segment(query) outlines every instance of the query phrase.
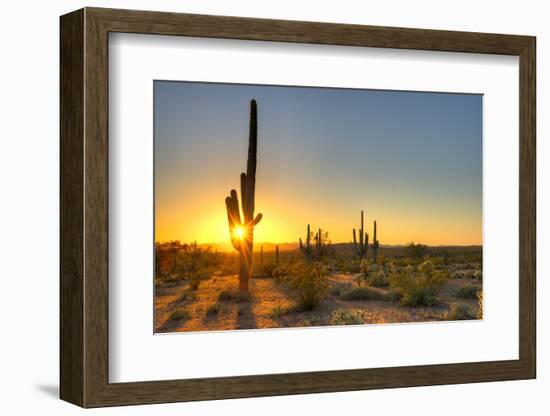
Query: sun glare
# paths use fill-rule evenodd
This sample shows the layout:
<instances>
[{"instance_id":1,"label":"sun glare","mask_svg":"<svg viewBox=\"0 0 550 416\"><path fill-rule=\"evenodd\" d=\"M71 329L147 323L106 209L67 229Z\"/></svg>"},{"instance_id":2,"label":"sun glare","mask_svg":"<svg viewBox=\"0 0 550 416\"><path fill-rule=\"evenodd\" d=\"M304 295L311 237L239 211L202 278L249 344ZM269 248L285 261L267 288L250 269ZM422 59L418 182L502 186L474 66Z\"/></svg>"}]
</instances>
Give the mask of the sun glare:
<instances>
[{"instance_id":1,"label":"sun glare","mask_svg":"<svg viewBox=\"0 0 550 416\"><path fill-rule=\"evenodd\" d=\"M241 226L237 226L234 231L235 236L240 239L243 239L244 235L244 228Z\"/></svg>"}]
</instances>

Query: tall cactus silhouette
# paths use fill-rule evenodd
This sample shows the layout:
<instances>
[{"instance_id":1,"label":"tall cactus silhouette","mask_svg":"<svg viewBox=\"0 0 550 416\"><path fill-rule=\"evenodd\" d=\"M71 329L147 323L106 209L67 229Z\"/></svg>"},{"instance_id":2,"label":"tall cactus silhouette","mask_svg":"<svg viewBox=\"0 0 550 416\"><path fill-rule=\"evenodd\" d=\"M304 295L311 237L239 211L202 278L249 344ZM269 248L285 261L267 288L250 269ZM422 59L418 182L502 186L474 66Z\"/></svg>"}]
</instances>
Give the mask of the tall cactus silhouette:
<instances>
[{"instance_id":1,"label":"tall cactus silhouette","mask_svg":"<svg viewBox=\"0 0 550 416\"><path fill-rule=\"evenodd\" d=\"M301 238L299 238L299 246L300 250L306 259L311 259L313 255L313 248L311 244L311 239L312 235L310 229L310 224L308 224L307 227L307 232L305 242L305 244L303 243Z\"/></svg>"},{"instance_id":2,"label":"tall cactus silhouette","mask_svg":"<svg viewBox=\"0 0 550 416\"><path fill-rule=\"evenodd\" d=\"M377 224L375 219L374 224L374 231L372 247L373 253L373 262L376 263L377 263L377 258L379 246L379 242L377 238Z\"/></svg>"},{"instance_id":3,"label":"tall cactus silhouette","mask_svg":"<svg viewBox=\"0 0 550 416\"><path fill-rule=\"evenodd\" d=\"M356 233L356 228L353 229L353 248L356 255L358 257L361 259L366 259L368 252L368 247L369 235L364 230L364 213L361 209L361 225L359 230L359 242L357 242Z\"/></svg>"},{"instance_id":4,"label":"tall cactus silhouette","mask_svg":"<svg viewBox=\"0 0 550 416\"><path fill-rule=\"evenodd\" d=\"M318 232L315 236L315 254L317 259L321 261L321 259L325 253L326 245L326 240L321 229L319 227ZM325 233L327 237L328 237L328 233Z\"/></svg>"},{"instance_id":5,"label":"tall cactus silhouette","mask_svg":"<svg viewBox=\"0 0 550 416\"><path fill-rule=\"evenodd\" d=\"M254 227L259 223L262 218L261 212L254 217L255 201L255 189L257 157L257 104L255 100L251 100L250 105L249 143L248 148L247 169L246 173L241 173L240 180L242 216L240 211L238 198L236 190L232 189L229 196L225 199L231 242L235 250L239 251L239 290L242 292L249 292L249 281L252 275L253 263L253 245Z\"/></svg>"},{"instance_id":6,"label":"tall cactus silhouette","mask_svg":"<svg viewBox=\"0 0 550 416\"><path fill-rule=\"evenodd\" d=\"M353 228L353 240L352 247L355 254L361 259L367 259L368 250L369 242L369 234L364 231L364 214L362 209L361 211L361 226L359 230L359 241L357 241L357 230ZM373 256L373 263L377 263L378 252L379 246L379 242L377 238L377 223L374 219L373 240L371 245Z\"/></svg>"}]
</instances>

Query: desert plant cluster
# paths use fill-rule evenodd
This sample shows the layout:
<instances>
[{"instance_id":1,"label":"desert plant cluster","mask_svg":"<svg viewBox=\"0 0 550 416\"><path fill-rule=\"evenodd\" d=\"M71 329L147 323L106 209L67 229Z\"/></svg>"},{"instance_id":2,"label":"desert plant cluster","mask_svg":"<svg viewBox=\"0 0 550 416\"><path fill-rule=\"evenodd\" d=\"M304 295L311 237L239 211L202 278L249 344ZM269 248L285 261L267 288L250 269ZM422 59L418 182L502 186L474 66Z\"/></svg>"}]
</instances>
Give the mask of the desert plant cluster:
<instances>
[{"instance_id":1,"label":"desert plant cluster","mask_svg":"<svg viewBox=\"0 0 550 416\"><path fill-rule=\"evenodd\" d=\"M251 255L252 268L248 291L242 291L239 283L240 257L238 253L219 252L195 243L185 244L175 241L156 244L155 278L157 309L157 330L164 331L283 327L288 326L311 326L477 319L483 319L482 260L481 247L423 247L421 256L415 243L404 246L379 246L376 263L373 256L358 255L354 244L330 244L329 233L325 232L320 246L314 233L308 245L307 237L293 249L283 251L277 247L269 252L261 247Z\"/></svg>"}]
</instances>

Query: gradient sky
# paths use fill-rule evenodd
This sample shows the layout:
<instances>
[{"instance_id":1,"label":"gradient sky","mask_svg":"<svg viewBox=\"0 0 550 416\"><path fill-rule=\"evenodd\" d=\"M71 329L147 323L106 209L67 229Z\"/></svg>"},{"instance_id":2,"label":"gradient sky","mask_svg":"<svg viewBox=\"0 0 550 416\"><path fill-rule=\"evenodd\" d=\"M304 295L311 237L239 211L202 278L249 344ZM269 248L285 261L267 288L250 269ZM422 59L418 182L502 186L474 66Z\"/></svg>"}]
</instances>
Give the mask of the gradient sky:
<instances>
[{"instance_id":1,"label":"gradient sky","mask_svg":"<svg viewBox=\"0 0 550 416\"><path fill-rule=\"evenodd\" d=\"M265 216L255 230L255 242L293 242L304 236L307 223L328 230L331 242L350 242L353 228L359 226L361 208L365 211L368 233L372 234L372 219L378 222L378 238L381 244L404 244L411 241L432 245L453 244L482 244L482 96L478 95L228 84L154 81L155 200L157 241L177 239L183 242L215 243L228 241L229 236L224 199L232 188L239 190L239 174L245 170L248 141L249 101L254 97L258 103L258 166L256 184L256 213L262 212Z\"/></svg>"}]
</instances>

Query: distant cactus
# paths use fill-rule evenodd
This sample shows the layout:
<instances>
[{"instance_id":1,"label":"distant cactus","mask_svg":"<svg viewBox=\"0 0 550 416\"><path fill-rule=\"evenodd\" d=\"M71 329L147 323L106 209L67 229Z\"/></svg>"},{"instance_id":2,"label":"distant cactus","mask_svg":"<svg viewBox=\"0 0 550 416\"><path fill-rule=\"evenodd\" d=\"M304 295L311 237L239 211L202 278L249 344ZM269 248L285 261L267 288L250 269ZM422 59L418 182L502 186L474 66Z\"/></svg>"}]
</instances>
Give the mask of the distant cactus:
<instances>
[{"instance_id":1,"label":"distant cactus","mask_svg":"<svg viewBox=\"0 0 550 416\"><path fill-rule=\"evenodd\" d=\"M279 248L278 244L275 248L275 258L276 264L279 264Z\"/></svg>"},{"instance_id":2,"label":"distant cactus","mask_svg":"<svg viewBox=\"0 0 550 416\"><path fill-rule=\"evenodd\" d=\"M353 228L353 240L352 247L355 254L362 260L367 260L368 249L369 241L369 235L364 230L364 214L361 210L361 226L359 230L359 241L357 241L357 230ZM371 245L373 254L373 263L377 263L377 259L379 246L379 242L377 238L377 223L375 219L374 224L373 240Z\"/></svg>"},{"instance_id":3,"label":"distant cactus","mask_svg":"<svg viewBox=\"0 0 550 416\"><path fill-rule=\"evenodd\" d=\"M323 233L321 229L319 227L318 232L315 236L315 256L319 261L325 253L325 250L327 245L328 233Z\"/></svg>"},{"instance_id":4,"label":"distant cactus","mask_svg":"<svg viewBox=\"0 0 550 416\"><path fill-rule=\"evenodd\" d=\"M306 259L311 259L313 256L313 248L311 244L311 239L312 235L310 229L310 224L308 224L307 227L307 232L305 241L305 245L300 237L299 242L299 246L300 250Z\"/></svg>"},{"instance_id":5,"label":"distant cactus","mask_svg":"<svg viewBox=\"0 0 550 416\"><path fill-rule=\"evenodd\" d=\"M260 264L263 265L263 246L261 246L260 249Z\"/></svg>"},{"instance_id":6,"label":"distant cactus","mask_svg":"<svg viewBox=\"0 0 550 416\"><path fill-rule=\"evenodd\" d=\"M376 265L377 261L377 258L379 246L379 242L377 238L377 223L375 219L374 224L374 231L372 247L373 253L373 261Z\"/></svg>"},{"instance_id":7,"label":"distant cactus","mask_svg":"<svg viewBox=\"0 0 550 416\"><path fill-rule=\"evenodd\" d=\"M359 231L359 242L357 242L356 231L355 227L353 230L353 248L356 255L358 257L361 259L366 259L368 252L368 245L369 237L368 233L364 232L364 214L362 209L361 211L361 225Z\"/></svg>"},{"instance_id":8,"label":"distant cactus","mask_svg":"<svg viewBox=\"0 0 550 416\"><path fill-rule=\"evenodd\" d=\"M308 224L307 229L306 241L305 245L300 237L299 242L299 247L306 260L311 260L315 258L320 260L325 253L327 248L328 242L328 233L323 231L319 228L317 233L313 236L313 234L310 230L310 224ZM313 237L314 243L314 245L310 243Z\"/></svg>"},{"instance_id":9,"label":"distant cactus","mask_svg":"<svg viewBox=\"0 0 550 416\"><path fill-rule=\"evenodd\" d=\"M225 198L231 242L235 250L239 251L239 288L240 292L248 292L249 288L249 281L252 275L253 263L253 243L254 227L259 223L262 218L262 213L258 214L254 218L255 198L255 190L257 155L257 105L255 100L251 100L250 105L250 115L249 138L247 165L247 172L240 175L242 218L240 213L238 197L236 190L232 189L229 197Z\"/></svg>"}]
</instances>

